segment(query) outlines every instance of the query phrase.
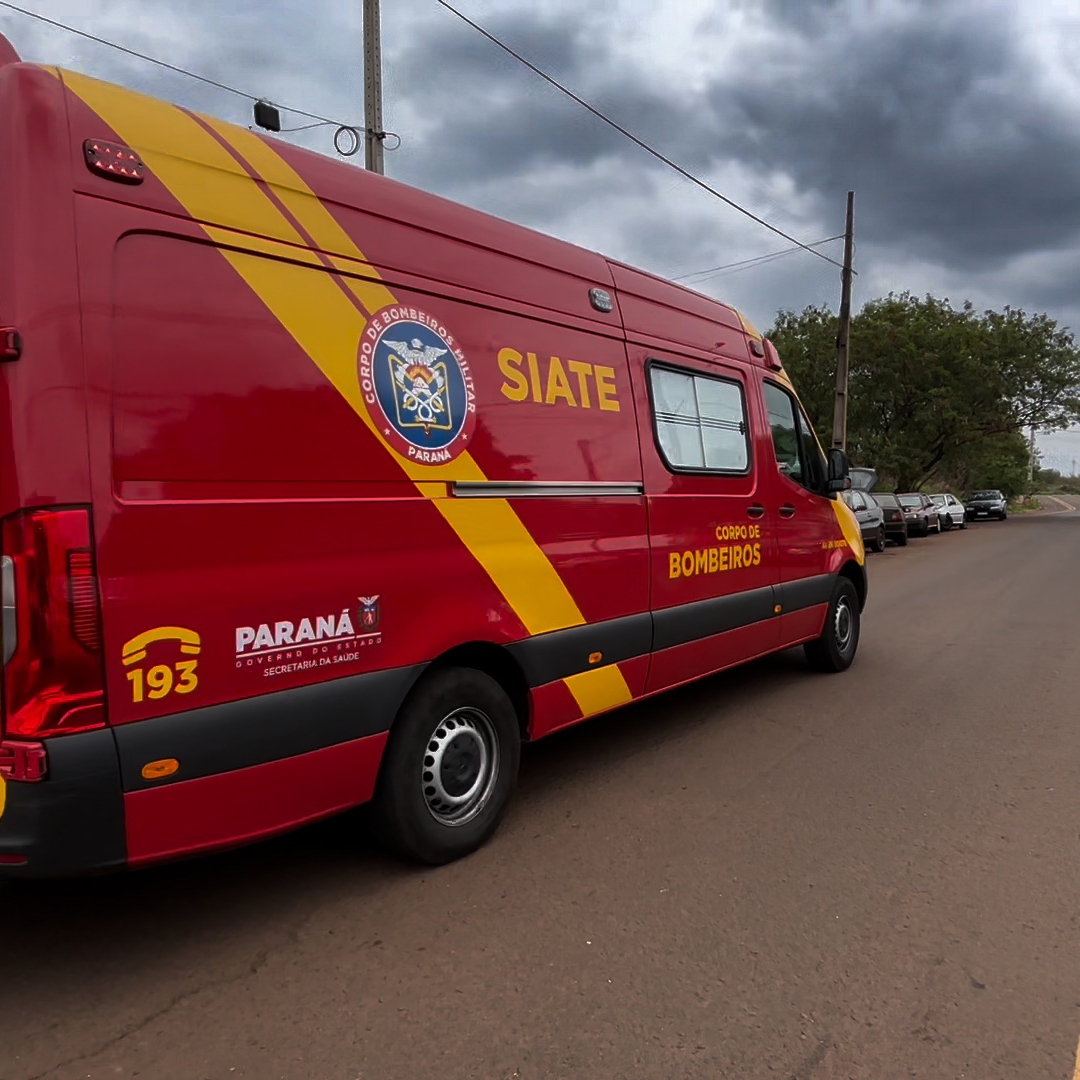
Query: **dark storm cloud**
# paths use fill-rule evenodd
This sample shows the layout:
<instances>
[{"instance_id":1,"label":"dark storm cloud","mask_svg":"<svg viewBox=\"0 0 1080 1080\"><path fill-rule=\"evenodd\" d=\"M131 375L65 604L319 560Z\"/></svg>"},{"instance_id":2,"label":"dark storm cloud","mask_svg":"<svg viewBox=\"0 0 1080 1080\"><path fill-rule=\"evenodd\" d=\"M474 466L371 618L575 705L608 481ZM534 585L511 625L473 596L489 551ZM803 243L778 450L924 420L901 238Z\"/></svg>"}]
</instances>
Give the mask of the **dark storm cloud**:
<instances>
[{"instance_id":1,"label":"dark storm cloud","mask_svg":"<svg viewBox=\"0 0 1080 1080\"><path fill-rule=\"evenodd\" d=\"M578 7L565 10L555 25L524 14L488 21L489 28L683 165L704 174L733 162L793 176L800 192L823 208L835 206L850 186L858 192L862 235L952 268L979 269L1027 251L1070 241L1080 227L1080 136L1066 120L1033 92L1035 68L1017 48L1015 33L1000 4L869 4L855 0L768 0L773 44L736 67L721 64L703 96L643 82L610 48L613 38ZM612 156L644 176L649 158L463 26L432 24L401 46L397 61L410 73L412 105L437 120L429 142L405 155L410 179L446 190L481 176L511 179L558 165L583 169Z\"/></svg>"},{"instance_id":2,"label":"dark storm cloud","mask_svg":"<svg viewBox=\"0 0 1080 1080\"><path fill-rule=\"evenodd\" d=\"M389 59L387 78L409 97L410 106L436 125L424 147L410 147L412 172L418 182L437 185L482 178L508 177L553 165L586 166L603 157L640 154L622 137L460 21L434 21L414 35ZM625 125L646 133L684 124L680 102L641 93L629 77L608 84L602 73L611 69L612 59L602 37L589 38L590 16L571 15L551 24L537 23L534 17L519 14L487 21L487 28L553 77L565 82Z\"/></svg>"},{"instance_id":3,"label":"dark storm cloud","mask_svg":"<svg viewBox=\"0 0 1080 1080\"><path fill-rule=\"evenodd\" d=\"M0 27L26 59L68 67L243 124L250 124L253 98L266 97L307 110L358 121L362 113L362 75L358 56L359 12L348 12L329 28L323 20L242 0L198 16L175 0L58 0L41 8L58 21L237 88L252 98L238 97L127 54L14 13L0 10ZM287 115L285 123L304 121Z\"/></svg>"},{"instance_id":4,"label":"dark storm cloud","mask_svg":"<svg viewBox=\"0 0 1080 1080\"><path fill-rule=\"evenodd\" d=\"M509 71L521 71L518 62L463 22L447 12L438 12L419 32L411 36L405 49L393 62L400 61L405 71L414 74L453 75L466 72L476 84L497 79L501 84ZM587 45L584 40L588 19L547 18L540 13L518 12L485 21L487 29L535 64L555 77L575 71L585 62Z\"/></svg>"},{"instance_id":5,"label":"dark storm cloud","mask_svg":"<svg viewBox=\"0 0 1080 1080\"><path fill-rule=\"evenodd\" d=\"M1060 241L1080 228L1080 204L1075 195L1080 179L1080 138L1075 130L1031 95L1032 64L1017 54L1009 25L1002 19L955 18L950 22L929 16L883 34L872 27L830 41L802 42L801 62L782 85L772 82L765 71L749 81L715 87L711 95L716 107L736 111L731 121L745 131L747 156L765 165L788 169L804 188L824 192L853 188L860 192L860 216L872 223L875 240L900 242L912 251L952 266L971 267Z\"/></svg>"},{"instance_id":6,"label":"dark storm cloud","mask_svg":"<svg viewBox=\"0 0 1080 1080\"><path fill-rule=\"evenodd\" d=\"M411 144L404 155L408 180L444 192L469 181L541 175L546 167L586 167L614 157L634 171L650 166L647 154L461 22L432 23L400 45L388 63L387 79L408 97L409 105L434 126L422 145ZM617 62L611 49L611 26L596 33L596 16L573 10L562 13L557 23L537 25L528 14L489 19L486 28L614 120L691 169L706 169L715 161L718 132L713 114L674 90L668 95L649 91L632 69Z\"/></svg>"}]
</instances>

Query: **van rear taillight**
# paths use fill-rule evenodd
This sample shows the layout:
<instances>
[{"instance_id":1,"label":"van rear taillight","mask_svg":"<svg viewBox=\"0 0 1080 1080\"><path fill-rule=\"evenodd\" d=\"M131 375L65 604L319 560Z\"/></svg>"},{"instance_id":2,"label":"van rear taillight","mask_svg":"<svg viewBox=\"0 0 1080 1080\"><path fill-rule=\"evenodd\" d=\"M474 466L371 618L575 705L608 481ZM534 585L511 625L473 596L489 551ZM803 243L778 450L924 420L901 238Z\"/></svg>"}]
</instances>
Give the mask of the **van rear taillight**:
<instances>
[{"instance_id":1,"label":"van rear taillight","mask_svg":"<svg viewBox=\"0 0 1080 1080\"><path fill-rule=\"evenodd\" d=\"M101 646L101 613L96 581L89 511L78 509L42 510L22 512L5 519L1 528L3 560L0 567L3 607L3 732L8 739L33 739L99 728L105 725L104 691Z\"/></svg>"}]
</instances>

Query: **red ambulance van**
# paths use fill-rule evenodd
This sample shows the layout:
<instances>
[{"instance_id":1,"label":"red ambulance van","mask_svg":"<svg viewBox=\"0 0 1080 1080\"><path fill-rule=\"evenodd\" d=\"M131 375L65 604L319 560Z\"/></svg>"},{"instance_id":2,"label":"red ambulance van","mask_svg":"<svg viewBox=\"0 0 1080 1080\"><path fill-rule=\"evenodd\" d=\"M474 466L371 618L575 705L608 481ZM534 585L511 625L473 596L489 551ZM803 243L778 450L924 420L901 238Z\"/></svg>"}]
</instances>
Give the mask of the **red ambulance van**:
<instances>
[{"instance_id":1,"label":"red ambulance van","mask_svg":"<svg viewBox=\"0 0 1080 1080\"><path fill-rule=\"evenodd\" d=\"M853 661L867 586L859 527L836 493L847 484L843 454L823 454L774 349L730 307L598 255L243 129L67 71L23 63L0 38L0 520L3 670L0 721L0 869L8 876L46 876L138 865L260 838L367 802L382 839L406 855L437 864L470 852L492 834L513 790L522 742L752 658L803 643L811 666L839 672Z\"/></svg>"}]
</instances>

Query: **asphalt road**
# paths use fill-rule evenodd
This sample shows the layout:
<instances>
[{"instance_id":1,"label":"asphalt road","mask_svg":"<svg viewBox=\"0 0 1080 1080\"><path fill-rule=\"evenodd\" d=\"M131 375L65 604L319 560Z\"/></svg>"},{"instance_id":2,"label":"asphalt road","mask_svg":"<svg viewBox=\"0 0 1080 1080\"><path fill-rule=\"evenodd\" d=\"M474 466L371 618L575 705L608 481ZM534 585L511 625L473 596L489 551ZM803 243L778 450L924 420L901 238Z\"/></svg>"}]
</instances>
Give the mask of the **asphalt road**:
<instances>
[{"instance_id":1,"label":"asphalt road","mask_svg":"<svg viewBox=\"0 0 1080 1080\"><path fill-rule=\"evenodd\" d=\"M795 652L593 722L528 750L514 810L493 844L467 861L436 871L408 868L381 857L346 819L226 856L125 877L0 889L0 1077L307 1080L619 1078L1010 1078L1073 1078L1080 1023L1078 944L1080 787L1080 511L982 524L871 557L871 598L857 664L844 676L812 676Z\"/></svg>"}]
</instances>

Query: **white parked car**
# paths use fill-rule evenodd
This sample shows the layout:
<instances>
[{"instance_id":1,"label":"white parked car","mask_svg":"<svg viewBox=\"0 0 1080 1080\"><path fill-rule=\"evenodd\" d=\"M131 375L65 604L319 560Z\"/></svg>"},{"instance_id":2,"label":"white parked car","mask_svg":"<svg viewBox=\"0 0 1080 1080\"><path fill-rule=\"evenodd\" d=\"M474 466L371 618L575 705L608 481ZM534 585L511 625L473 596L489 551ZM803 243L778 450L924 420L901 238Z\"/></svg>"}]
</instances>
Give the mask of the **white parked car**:
<instances>
[{"instance_id":1,"label":"white parked car","mask_svg":"<svg viewBox=\"0 0 1080 1080\"><path fill-rule=\"evenodd\" d=\"M943 493L931 495L931 499L939 507L939 519L946 529L957 526L961 529L967 529L967 517L964 505L952 494Z\"/></svg>"}]
</instances>

